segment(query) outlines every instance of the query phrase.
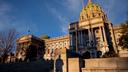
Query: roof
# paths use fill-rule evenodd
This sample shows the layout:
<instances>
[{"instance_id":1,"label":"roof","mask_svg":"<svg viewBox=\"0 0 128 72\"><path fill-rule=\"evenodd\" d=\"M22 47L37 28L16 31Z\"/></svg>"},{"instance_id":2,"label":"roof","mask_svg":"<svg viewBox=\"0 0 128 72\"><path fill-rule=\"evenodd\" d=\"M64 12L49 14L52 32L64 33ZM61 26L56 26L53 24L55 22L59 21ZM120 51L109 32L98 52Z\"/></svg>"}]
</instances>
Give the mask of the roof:
<instances>
[{"instance_id":1,"label":"roof","mask_svg":"<svg viewBox=\"0 0 128 72\"><path fill-rule=\"evenodd\" d=\"M33 35L24 35L22 36L16 40L18 41L22 41L30 39L35 39L41 41L41 39Z\"/></svg>"},{"instance_id":2,"label":"roof","mask_svg":"<svg viewBox=\"0 0 128 72\"><path fill-rule=\"evenodd\" d=\"M90 18L95 15L96 15L96 14L100 16L103 15L104 12L103 11L101 7L99 6L101 5L95 4L90 0L89 0L88 4L83 8L80 14L80 21L87 20L89 16L89 18Z\"/></svg>"}]
</instances>

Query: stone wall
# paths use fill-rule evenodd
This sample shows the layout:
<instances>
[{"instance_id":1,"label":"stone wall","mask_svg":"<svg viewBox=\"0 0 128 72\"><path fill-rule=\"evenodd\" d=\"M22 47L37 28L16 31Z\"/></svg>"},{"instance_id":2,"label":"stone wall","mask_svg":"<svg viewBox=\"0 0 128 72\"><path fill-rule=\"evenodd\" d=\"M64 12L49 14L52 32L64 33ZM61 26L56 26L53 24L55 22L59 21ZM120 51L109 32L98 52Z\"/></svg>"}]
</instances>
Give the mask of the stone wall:
<instances>
[{"instance_id":1,"label":"stone wall","mask_svg":"<svg viewBox=\"0 0 128 72\"><path fill-rule=\"evenodd\" d=\"M84 60L85 62L85 68L82 68L82 72L128 72L128 57L124 57L122 58L108 58L94 59L88 59Z\"/></svg>"},{"instance_id":2,"label":"stone wall","mask_svg":"<svg viewBox=\"0 0 128 72\"><path fill-rule=\"evenodd\" d=\"M67 55L67 50L68 49L65 48L61 49L61 57L63 61L63 67L62 65L63 72L67 72L67 66L68 68L67 62L67 58L68 60Z\"/></svg>"},{"instance_id":3,"label":"stone wall","mask_svg":"<svg viewBox=\"0 0 128 72\"><path fill-rule=\"evenodd\" d=\"M80 72L80 59L78 58L68 58L68 72Z\"/></svg>"}]
</instances>

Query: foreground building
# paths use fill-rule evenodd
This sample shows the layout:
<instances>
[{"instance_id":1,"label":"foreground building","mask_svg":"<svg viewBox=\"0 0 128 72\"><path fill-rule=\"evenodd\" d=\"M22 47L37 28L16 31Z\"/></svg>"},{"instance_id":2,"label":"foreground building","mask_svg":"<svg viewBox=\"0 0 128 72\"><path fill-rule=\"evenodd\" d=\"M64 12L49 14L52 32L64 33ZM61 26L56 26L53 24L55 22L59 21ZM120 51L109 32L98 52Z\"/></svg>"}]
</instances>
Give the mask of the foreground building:
<instances>
[{"instance_id":1,"label":"foreground building","mask_svg":"<svg viewBox=\"0 0 128 72\"><path fill-rule=\"evenodd\" d=\"M89 1L86 7L83 8L80 14L80 17L78 22L71 23L69 26L70 42L70 46L74 51L75 49L77 53L78 52L82 54L86 52L86 51L90 52L92 58L93 57L97 57L97 54L96 56L97 51L101 51L102 52L102 56L105 52L111 51L117 53L117 49L116 49L117 47L114 35L112 23L108 20L107 16L100 6L96 4L93 4L91 0L89 0Z\"/></svg>"}]
</instances>

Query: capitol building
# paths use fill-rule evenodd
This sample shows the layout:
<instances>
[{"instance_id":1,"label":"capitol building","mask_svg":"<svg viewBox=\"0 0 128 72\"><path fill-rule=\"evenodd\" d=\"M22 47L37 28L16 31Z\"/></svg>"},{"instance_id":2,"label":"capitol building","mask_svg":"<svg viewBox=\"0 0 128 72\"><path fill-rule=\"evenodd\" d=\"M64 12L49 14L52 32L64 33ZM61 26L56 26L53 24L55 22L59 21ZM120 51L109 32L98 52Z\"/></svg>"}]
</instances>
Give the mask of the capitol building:
<instances>
[{"instance_id":1,"label":"capitol building","mask_svg":"<svg viewBox=\"0 0 128 72\"><path fill-rule=\"evenodd\" d=\"M17 46L16 57L24 61L31 60L36 60L42 58L43 58L46 60L57 60L58 58L63 60L63 64L62 69L63 71L64 72L92 72L87 69L88 65L86 66L89 62L92 63L98 62L97 58L98 59L103 58L105 58L104 57L106 53L110 53L113 55L109 57L116 57L117 55L120 57L128 57L128 55L126 51L121 49L121 48L118 44L119 36L120 38L121 34L120 32L122 28L119 26L113 26L113 24L109 20L106 13L104 11L100 5L94 3L90 0L88 0L88 2L86 6L82 8L81 13L80 11L80 16L78 21L70 23L68 27L68 30L69 34L64 36L54 37L56 38L41 39L32 35L25 35L17 39ZM100 62L104 64L105 60L107 62L105 59L104 61L99 61L99 63L100 65ZM87 62L85 65L85 68L83 68L84 63L81 62ZM99 72L108 72L106 71L96 71ZM117 60L118 59L114 59L112 60L110 59L110 61ZM88 61L88 59L92 60L92 62ZM76 64L76 68L72 68L75 66ZM95 62L93 59L96 59ZM62 71L58 71L58 72L62 72Z\"/></svg>"}]
</instances>

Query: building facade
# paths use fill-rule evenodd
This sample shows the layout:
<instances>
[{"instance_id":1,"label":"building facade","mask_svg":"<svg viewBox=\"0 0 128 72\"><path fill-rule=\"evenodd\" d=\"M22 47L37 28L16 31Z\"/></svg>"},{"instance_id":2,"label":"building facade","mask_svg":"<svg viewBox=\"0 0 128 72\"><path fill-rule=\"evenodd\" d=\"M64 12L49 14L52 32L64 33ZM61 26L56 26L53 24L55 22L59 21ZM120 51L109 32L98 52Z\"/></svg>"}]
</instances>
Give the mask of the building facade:
<instances>
[{"instance_id":1,"label":"building facade","mask_svg":"<svg viewBox=\"0 0 128 72\"><path fill-rule=\"evenodd\" d=\"M84 52L89 51L91 55L91 57L97 57L96 53L98 52L96 51L101 51L102 53L102 55L106 52L110 51L117 52L114 33L112 23L108 20L107 16L101 7L97 4L92 3L92 2L93 1L89 0L88 4L83 8L80 14L80 18L78 22L71 23L69 26L70 43L70 48L71 48L77 52L81 54L86 53Z\"/></svg>"},{"instance_id":2,"label":"building facade","mask_svg":"<svg viewBox=\"0 0 128 72\"><path fill-rule=\"evenodd\" d=\"M122 35L122 32L121 34L123 27L122 29L121 25L117 25L119 26L114 26L114 31L116 39L116 43L118 44L119 43L119 39ZM120 57L128 57L128 50L123 48L122 47L118 45L118 52Z\"/></svg>"},{"instance_id":3,"label":"building facade","mask_svg":"<svg viewBox=\"0 0 128 72\"><path fill-rule=\"evenodd\" d=\"M63 36L49 39L44 39L45 45L45 53L44 58L49 60L54 59L54 58L57 54L60 55L61 54L61 50L64 49L69 49L69 35L65 35L67 36Z\"/></svg>"},{"instance_id":4,"label":"building facade","mask_svg":"<svg viewBox=\"0 0 128 72\"><path fill-rule=\"evenodd\" d=\"M70 50L75 51L75 52L80 54L81 55L87 52L89 52L91 56L91 58L96 58L98 56L97 53L99 50L101 53L101 55L104 55L104 53L109 52L117 53L118 51L118 47L117 45L115 36L114 31L112 24L108 19L107 16L103 10L100 6L100 5L92 3L92 2L93 1L89 0L87 4L82 10L80 13L79 21L75 22L69 24L69 35L53 38L46 39L42 40L38 38L38 39L35 37L31 35L30 36L26 36L22 37L17 40L17 54L19 58L22 55L18 55L23 53L19 51L24 51L19 47L25 46L29 46L30 44L34 44L35 46L35 47L39 48L40 47L38 46L43 46L43 44L41 45L42 41L44 42L44 46L45 51L44 58L47 59L54 59L55 55L60 53L59 52L60 50L64 48ZM26 44L28 44L27 45L23 45Z\"/></svg>"},{"instance_id":5,"label":"building facade","mask_svg":"<svg viewBox=\"0 0 128 72\"><path fill-rule=\"evenodd\" d=\"M29 60L29 61L38 59L43 57L45 51L44 50L44 42L40 39L32 35L26 35L24 36L23 36L18 39L17 40L17 45L16 56L18 60L24 61L27 60L25 61Z\"/></svg>"}]
</instances>

